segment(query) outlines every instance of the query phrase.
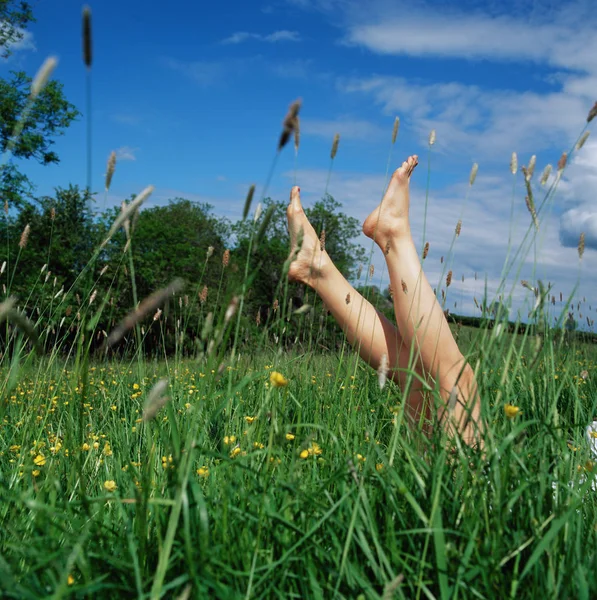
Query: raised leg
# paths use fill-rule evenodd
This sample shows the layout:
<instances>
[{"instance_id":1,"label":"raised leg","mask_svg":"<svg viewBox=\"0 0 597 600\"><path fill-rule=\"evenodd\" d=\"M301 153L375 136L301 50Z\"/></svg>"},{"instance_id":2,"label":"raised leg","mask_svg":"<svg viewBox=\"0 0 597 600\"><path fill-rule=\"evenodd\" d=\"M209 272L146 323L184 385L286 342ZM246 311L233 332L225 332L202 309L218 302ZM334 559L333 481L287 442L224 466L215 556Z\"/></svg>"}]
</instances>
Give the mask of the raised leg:
<instances>
[{"instance_id":1,"label":"raised leg","mask_svg":"<svg viewBox=\"0 0 597 600\"><path fill-rule=\"evenodd\" d=\"M300 188L294 186L291 192L291 200L287 210L289 231L291 239L291 255L295 252L299 230L303 230L303 241L297 257L290 265L289 278L304 283L316 291L341 327L351 345L357 348L360 356L373 368L377 370L385 353L390 369L388 376L399 384L403 390L407 377L406 370L409 366L410 344L405 344L396 326L392 323L358 292L350 284L335 266L326 251L321 249L318 236L306 217L300 201ZM420 406L423 401L422 385L417 381L411 387L406 405L409 409L409 416L414 419L416 414L410 414L411 407ZM350 301L346 302L348 296Z\"/></svg>"},{"instance_id":2,"label":"raised leg","mask_svg":"<svg viewBox=\"0 0 597 600\"><path fill-rule=\"evenodd\" d=\"M473 372L460 351L450 330L442 309L424 273L411 235L409 219L409 185L410 177L418 161L417 156L411 156L395 171L380 206L371 213L363 225L364 233L375 240L385 254L391 284L397 325L404 342L409 348L414 344L418 357L418 367L439 384L440 394L445 403L437 415L449 429L457 427L469 444L478 441L478 428L480 424L480 409ZM449 404L455 404L452 411L445 411ZM418 412L423 407L414 407Z\"/></svg>"}]
</instances>

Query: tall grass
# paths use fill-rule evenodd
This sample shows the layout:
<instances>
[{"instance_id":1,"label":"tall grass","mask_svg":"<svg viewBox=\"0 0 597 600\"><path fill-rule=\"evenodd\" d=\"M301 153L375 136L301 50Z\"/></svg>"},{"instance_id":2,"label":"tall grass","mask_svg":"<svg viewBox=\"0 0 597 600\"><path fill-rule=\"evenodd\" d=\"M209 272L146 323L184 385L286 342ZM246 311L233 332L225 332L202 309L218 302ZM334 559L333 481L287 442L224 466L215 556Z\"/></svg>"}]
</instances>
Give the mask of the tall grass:
<instances>
[{"instance_id":1,"label":"tall grass","mask_svg":"<svg viewBox=\"0 0 597 600\"><path fill-rule=\"evenodd\" d=\"M0 318L7 321L5 345L0 364L0 589L6 598L118 597L325 598L446 598L594 597L597 538L593 464L584 430L596 413L595 350L550 327L542 283L530 299L532 326L521 335L509 334L503 310L479 329L459 329L459 344L477 374L486 442L483 451L474 450L436 426L430 438L406 425L403 392L390 382L380 387L377 374L344 345L341 353L282 351L281 338L290 319L301 319L316 337L314 321L287 309L286 283L281 307L271 311L259 340L250 346L240 342L243 299L253 276L252 244L258 244L267 229L267 214L255 220L241 289L231 289L223 272L218 292L201 299L202 351L192 359L184 357L179 343L176 353L150 358L142 355L143 340L151 330L165 336L159 307L167 302L180 339L204 281L190 282L196 289L189 302L178 282L131 307L131 314L111 333L97 330L109 300L93 295L99 278L91 264L85 267L87 292L76 302L75 343L67 343L67 328L51 326L60 304L73 301L75 290L59 291L42 272L32 292L51 289L47 305L2 304ZM502 293L515 260L524 260L537 234L532 222L515 258L504 266ZM98 335L111 345L124 336L127 350L121 357L91 350ZM120 269L127 268L135 291L131 228ZM49 354L35 355L34 336L53 341ZM537 211L539 217L556 191L553 185ZM119 293L115 273L108 292ZM483 298L484 307L497 298Z\"/></svg>"}]
</instances>

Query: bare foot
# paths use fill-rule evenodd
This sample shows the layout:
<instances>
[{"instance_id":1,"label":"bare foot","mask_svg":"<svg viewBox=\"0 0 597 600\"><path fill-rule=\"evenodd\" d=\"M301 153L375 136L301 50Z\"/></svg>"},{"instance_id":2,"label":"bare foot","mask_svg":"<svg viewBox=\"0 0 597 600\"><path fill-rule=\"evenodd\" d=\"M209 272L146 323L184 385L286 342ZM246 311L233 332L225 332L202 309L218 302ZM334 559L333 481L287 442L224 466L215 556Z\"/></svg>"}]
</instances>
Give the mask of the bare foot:
<instances>
[{"instance_id":1,"label":"bare foot","mask_svg":"<svg viewBox=\"0 0 597 600\"><path fill-rule=\"evenodd\" d=\"M324 269L331 263L326 250L321 250L320 241L313 227L308 220L300 201L300 189L297 185L291 189L290 202L287 208L288 227L291 240L291 256L296 252L301 228L303 232L303 241L298 253L290 266L288 275L290 280L300 282L315 288L316 281L323 275Z\"/></svg>"},{"instance_id":2,"label":"bare foot","mask_svg":"<svg viewBox=\"0 0 597 600\"><path fill-rule=\"evenodd\" d=\"M412 155L393 173L391 180L381 203L366 219L363 225L363 232L367 237L372 238L382 247L393 237L409 233L409 184L411 175L418 163L418 155Z\"/></svg>"}]
</instances>

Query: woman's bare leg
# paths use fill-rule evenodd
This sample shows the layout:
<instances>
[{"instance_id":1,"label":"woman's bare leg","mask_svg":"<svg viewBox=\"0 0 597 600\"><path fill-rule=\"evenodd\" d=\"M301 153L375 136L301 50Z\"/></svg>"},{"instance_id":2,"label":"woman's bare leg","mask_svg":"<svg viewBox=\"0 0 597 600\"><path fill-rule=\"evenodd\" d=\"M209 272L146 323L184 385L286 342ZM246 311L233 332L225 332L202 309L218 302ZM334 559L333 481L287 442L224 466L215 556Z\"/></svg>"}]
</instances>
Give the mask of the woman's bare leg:
<instances>
[{"instance_id":1,"label":"woman's bare leg","mask_svg":"<svg viewBox=\"0 0 597 600\"><path fill-rule=\"evenodd\" d=\"M302 227L304 236L301 248L296 258L290 265L289 279L304 283L316 291L341 327L351 345L356 347L361 357L373 368L377 370L385 353L390 369L388 376L398 383L403 390L407 376L405 372L409 365L410 345L404 343L397 328L390 321L359 293L350 284L335 266L326 251L321 249L317 234L304 213L300 200L300 188L294 186L291 191L291 200L287 210L288 224L291 241L291 255L295 252L299 231ZM422 394L423 385L418 382L411 386L407 407L420 405L423 401ZM349 295L350 303L345 302Z\"/></svg>"},{"instance_id":2,"label":"woman's bare leg","mask_svg":"<svg viewBox=\"0 0 597 600\"><path fill-rule=\"evenodd\" d=\"M439 383L440 394L446 403L458 400L451 414L440 408L439 416L441 420L449 414L451 418L446 420L448 429L456 425L468 443L475 443L480 423L480 411L473 371L466 362L450 330L442 309L424 273L411 235L409 219L409 185L410 177L418 162L417 156L411 156L393 175L380 206L371 213L363 225L363 232L369 237L373 238L385 254L392 289L396 320L402 338L409 351L413 343L418 357L418 367ZM415 407L416 412L423 410L423 405Z\"/></svg>"}]
</instances>

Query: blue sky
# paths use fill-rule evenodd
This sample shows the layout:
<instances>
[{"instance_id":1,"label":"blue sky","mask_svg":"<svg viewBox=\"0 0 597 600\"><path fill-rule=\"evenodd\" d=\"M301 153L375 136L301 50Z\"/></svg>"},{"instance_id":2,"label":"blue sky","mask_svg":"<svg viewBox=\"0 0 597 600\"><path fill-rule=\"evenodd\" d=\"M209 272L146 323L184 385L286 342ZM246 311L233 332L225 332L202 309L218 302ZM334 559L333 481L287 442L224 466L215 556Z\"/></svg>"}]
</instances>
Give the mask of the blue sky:
<instances>
[{"instance_id":1,"label":"blue sky","mask_svg":"<svg viewBox=\"0 0 597 600\"><path fill-rule=\"evenodd\" d=\"M272 0L220 3L103 1L93 8L93 188L102 189L107 156L115 149L119 157L108 203L112 206L151 183L157 188L148 205L180 196L213 204L216 213L236 220L250 183L263 184L274 154L282 119L291 100L302 97L302 133L296 174L306 206L324 193L332 138L337 131L342 137L328 191L342 203L344 211L362 220L375 208L383 192L394 117L399 116L402 124L389 166L394 169L408 154L417 153L422 161L412 181L412 217L415 239L421 246L430 130L435 128L438 139L432 150L426 238L432 247L425 269L433 284L441 277L440 255L447 254L467 190L471 164L479 162L479 173L464 210L462 233L455 245L451 294L463 312L474 312L473 296L481 291L480 280L486 275L490 292L497 289L511 232L516 248L530 223L521 173L514 179L509 170L511 152L516 151L521 166L537 155L536 198L545 193L538 180L546 163L556 164L562 152L571 148L585 125L586 116L597 97L597 14L588 2L431 2L415 4L384 0ZM597 305L597 142L590 137L581 151L574 155L542 220L537 243L537 269L531 254L510 280L542 278L553 282L556 295L570 293L580 274L576 246L582 230L588 243L582 265L579 295L593 300L592 319ZM55 54L60 61L54 76L64 83L67 98L85 112L85 70L81 57L81 3L64 0L33 3L36 20L10 60L0 65L0 75L19 67L33 75L46 56ZM56 145L61 165L48 167L24 166L42 195L69 183L85 184L85 121L81 118ZM287 198L294 176L295 155L289 144L280 158L269 193L277 198ZM381 252L373 254L379 285L387 285ZM533 301L520 285L513 285L516 308ZM510 219L514 188L514 224Z\"/></svg>"}]
</instances>

